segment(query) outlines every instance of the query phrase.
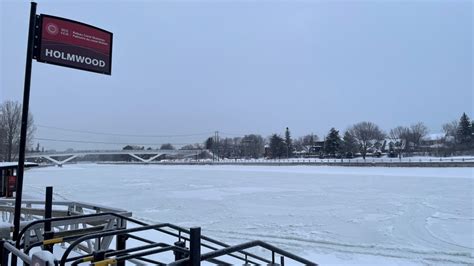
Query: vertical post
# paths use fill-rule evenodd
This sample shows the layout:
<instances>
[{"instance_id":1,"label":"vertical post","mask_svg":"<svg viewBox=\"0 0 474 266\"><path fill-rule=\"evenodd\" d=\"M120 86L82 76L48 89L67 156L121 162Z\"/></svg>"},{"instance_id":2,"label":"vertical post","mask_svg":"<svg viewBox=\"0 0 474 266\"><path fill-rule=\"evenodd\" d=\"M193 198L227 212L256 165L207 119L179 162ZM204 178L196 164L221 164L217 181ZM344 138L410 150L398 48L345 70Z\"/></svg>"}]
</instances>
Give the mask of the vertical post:
<instances>
[{"instance_id":1,"label":"vertical post","mask_svg":"<svg viewBox=\"0 0 474 266\"><path fill-rule=\"evenodd\" d=\"M8 260L9 254L10 252L5 248L4 247L4 243L7 242L3 240L1 241L0 242L0 265L8 265Z\"/></svg>"},{"instance_id":2,"label":"vertical post","mask_svg":"<svg viewBox=\"0 0 474 266\"><path fill-rule=\"evenodd\" d=\"M52 205L53 191L53 187L46 187L45 209L45 214L43 218L48 219L52 218ZM44 240L48 240L52 238L52 234L53 234L51 225L51 221L46 221L44 225ZM53 253L53 245L46 245L45 247L44 245L44 250L51 251L49 252Z\"/></svg>"},{"instance_id":3,"label":"vertical post","mask_svg":"<svg viewBox=\"0 0 474 266\"><path fill-rule=\"evenodd\" d=\"M29 107L31 76L32 65L34 46L34 38L36 26L36 8L37 4L35 2L31 2L27 48L25 71L24 88L22 111L22 117L20 139L20 144L17 177L17 184L15 200L14 220L13 241L17 240L20 229L21 206L22 202L23 178L24 172L25 152L26 148L27 126ZM16 265L17 261L17 257L12 254L11 265Z\"/></svg>"},{"instance_id":4,"label":"vertical post","mask_svg":"<svg viewBox=\"0 0 474 266\"><path fill-rule=\"evenodd\" d=\"M219 131L216 131L216 140L217 156L217 161L219 161Z\"/></svg>"},{"instance_id":5,"label":"vertical post","mask_svg":"<svg viewBox=\"0 0 474 266\"><path fill-rule=\"evenodd\" d=\"M192 227L194 228L190 228L190 257L189 261L191 266L198 266L200 265L201 257L201 228L199 227Z\"/></svg>"},{"instance_id":6,"label":"vertical post","mask_svg":"<svg viewBox=\"0 0 474 266\"><path fill-rule=\"evenodd\" d=\"M119 251L124 250L126 249L126 245L127 235L117 235L116 238L116 250ZM115 265L120 266L125 266L125 261L120 261Z\"/></svg>"},{"instance_id":7,"label":"vertical post","mask_svg":"<svg viewBox=\"0 0 474 266\"><path fill-rule=\"evenodd\" d=\"M23 180L26 144L28 115L29 109L30 86L31 82L31 75L34 45L34 39L36 23L36 8L37 4L35 2L31 2L29 29L27 46L26 63L25 69L24 90L22 110L22 117L20 139L20 143L17 178L17 185L15 201L14 223L13 240L16 240L18 236L20 228L21 204L22 200Z\"/></svg>"}]
</instances>

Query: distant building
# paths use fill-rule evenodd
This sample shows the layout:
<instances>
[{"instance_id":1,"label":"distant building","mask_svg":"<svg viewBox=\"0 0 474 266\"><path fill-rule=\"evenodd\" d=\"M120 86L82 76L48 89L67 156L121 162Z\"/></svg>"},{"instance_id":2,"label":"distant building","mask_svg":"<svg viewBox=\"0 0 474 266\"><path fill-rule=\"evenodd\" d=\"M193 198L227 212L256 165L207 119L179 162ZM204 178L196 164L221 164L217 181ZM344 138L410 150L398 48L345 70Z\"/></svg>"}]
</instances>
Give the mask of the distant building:
<instances>
[{"instance_id":1,"label":"distant building","mask_svg":"<svg viewBox=\"0 0 474 266\"><path fill-rule=\"evenodd\" d=\"M426 136L421 140L420 147L426 149L436 149L441 148L445 146L445 142L448 141L444 133L433 133L435 134L430 134Z\"/></svg>"}]
</instances>

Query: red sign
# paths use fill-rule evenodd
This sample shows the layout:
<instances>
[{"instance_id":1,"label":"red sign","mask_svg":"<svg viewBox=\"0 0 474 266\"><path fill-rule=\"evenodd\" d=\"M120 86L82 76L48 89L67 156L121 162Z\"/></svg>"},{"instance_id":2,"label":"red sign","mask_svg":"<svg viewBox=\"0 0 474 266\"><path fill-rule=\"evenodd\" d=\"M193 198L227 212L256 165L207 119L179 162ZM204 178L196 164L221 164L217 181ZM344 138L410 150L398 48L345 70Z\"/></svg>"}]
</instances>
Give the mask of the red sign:
<instances>
[{"instance_id":1,"label":"red sign","mask_svg":"<svg viewBox=\"0 0 474 266\"><path fill-rule=\"evenodd\" d=\"M16 190L17 177L15 176L8 176L7 181L6 196L9 197L13 197L13 192L17 191Z\"/></svg>"},{"instance_id":2,"label":"red sign","mask_svg":"<svg viewBox=\"0 0 474 266\"><path fill-rule=\"evenodd\" d=\"M111 75L112 51L112 33L96 27L79 22L57 17L46 15L41 15L40 20L40 37L39 48L37 56L37 61L68 67Z\"/></svg>"}]
</instances>

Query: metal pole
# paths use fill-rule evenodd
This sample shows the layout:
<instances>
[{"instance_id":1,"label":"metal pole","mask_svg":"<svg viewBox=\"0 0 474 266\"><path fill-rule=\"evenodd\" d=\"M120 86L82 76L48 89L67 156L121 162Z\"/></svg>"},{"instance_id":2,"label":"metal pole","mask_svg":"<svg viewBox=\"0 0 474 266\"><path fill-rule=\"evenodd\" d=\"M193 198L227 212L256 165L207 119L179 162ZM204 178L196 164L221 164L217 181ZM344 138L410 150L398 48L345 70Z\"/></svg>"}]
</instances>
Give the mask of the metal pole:
<instances>
[{"instance_id":1,"label":"metal pole","mask_svg":"<svg viewBox=\"0 0 474 266\"><path fill-rule=\"evenodd\" d=\"M8 250L4 248L4 243L7 241L3 240L0 240L0 265L8 265L8 258L9 254Z\"/></svg>"},{"instance_id":2,"label":"metal pole","mask_svg":"<svg viewBox=\"0 0 474 266\"><path fill-rule=\"evenodd\" d=\"M216 140L217 150L217 161L219 161L219 131L216 131L216 138L217 142Z\"/></svg>"},{"instance_id":3,"label":"metal pole","mask_svg":"<svg viewBox=\"0 0 474 266\"><path fill-rule=\"evenodd\" d=\"M45 214L44 219L48 219L52 218L52 205L53 191L53 187L46 187L45 209ZM52 238L52 234L53 234L51 225L51 221L46 221L44 225L44 240L48 240ZM48 251L53 252L53 245L46 245L45 244L44 249Z\"/></svg>"},{"instance_id":4,"label":"metal pole","mask_svg":"<svg viewBox=\"0 0 474 266\"><path fill-rule=\"evenodd\" d=\"M190 263L191 266L198 266L200 265L201 257L201 228L199 227L192 227L194 228L190 228L190 255L189 259Z\"/></svg>"},{"instance_id":5,"label":"metal pole","mask_svg":"<svg viewBox=\"0 0 474 266\"><path fill-rule=\"evenodd\" d=\"M17 179L17 186L15 200L14 223L13 240L15 241L18 236L20 228L20 222L21 210L22 196L23 184L24 168L26 144L27 133L30 90L32 65L34 46L34 39L36 23L36 8L37 4L35 2L31 2L29 29L27 47L26 62L25 71L24 90L22 110L22 118L20 140L20 144Z\"/></svg>"},{"instance_id":6,"label":"metal pole","mask_svg":"<svg viewBox=\"0 0 474 266\"><path fill-rule=\"evenodd\" d=\"M116 238L116 249L117 251L121 251L126 249L126 244L127 236L125 235L117 235ZM120 261L115 265L120 266L125 266L125 261Z\"/></svg>"}]
</instances>

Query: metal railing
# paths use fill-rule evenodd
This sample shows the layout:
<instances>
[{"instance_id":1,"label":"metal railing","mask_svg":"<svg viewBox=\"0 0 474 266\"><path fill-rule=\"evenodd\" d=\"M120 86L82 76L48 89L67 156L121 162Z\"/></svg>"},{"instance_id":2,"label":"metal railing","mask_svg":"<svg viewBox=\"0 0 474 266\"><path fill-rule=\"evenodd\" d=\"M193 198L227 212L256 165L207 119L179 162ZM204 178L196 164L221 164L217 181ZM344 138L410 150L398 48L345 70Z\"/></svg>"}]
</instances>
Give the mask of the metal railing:
<instances>
[{"instance_id":1,"label":"metal railing","mask_svg":"<svg viewBox=\"0 0 474 266\"><path fill-rule=\"evenodd\" d=\"M315 263L264 242L260 241L253 241L235 246L231 246L219 241L200 234L200 228L185 228L167 223L151 225L123 214L111 212L109 213L98 213L36 220L25 226L21 231L18 239L15 243L5 240L2 245L2 262L8 261L8 254L12 253L27 265L32 263L29 254L32 249L40 247L44 248L59 244L67 246L61 258L56 260L56 265L91 263L95 265L123 265L127 261L138 265L143 262L159 265L168 265L155 259L148 258L147 256L168 252L173 252L176 260L172 262L169 265L199 265L204 261L219 265L229 265L233 264L223 261L218 257L229 256L245 264L263 264L278 265L275 260L276 255L280 255L280 264L284 264L285 258L306 265L316 265ZM55 230L65 225L81 223L91 224L108 221L111 227L105 227L98 231L78 231L68 234ZM134 234L147 231L153 231L177 238L178 241L173 244L164 243L134 235ZM260 247L271 251L271 258L266 258L244 251L253 247ZM126 241L130 238L142 244L131 248L126 248ZM41 237L31 238L27 240L30 235L39 235L41 231L44 234L50 233L48 239ZM52 233L40 230L49 222L52 227ZM112 238L115 238L116 248L112 249L110 245ZM108 242L105 244L88 245L93 239L99 243ZM125 228L128 223L138 225L132 228ZM201 247L211 251L201 254ZM94 247L90 249L84 248L88 246ZM76 256L71 256L73 250Z\"/></svg>"}]
</instances>

